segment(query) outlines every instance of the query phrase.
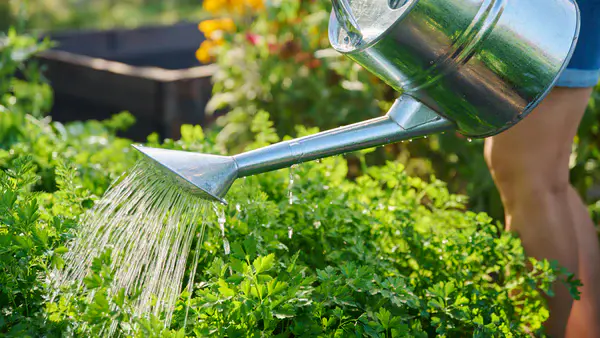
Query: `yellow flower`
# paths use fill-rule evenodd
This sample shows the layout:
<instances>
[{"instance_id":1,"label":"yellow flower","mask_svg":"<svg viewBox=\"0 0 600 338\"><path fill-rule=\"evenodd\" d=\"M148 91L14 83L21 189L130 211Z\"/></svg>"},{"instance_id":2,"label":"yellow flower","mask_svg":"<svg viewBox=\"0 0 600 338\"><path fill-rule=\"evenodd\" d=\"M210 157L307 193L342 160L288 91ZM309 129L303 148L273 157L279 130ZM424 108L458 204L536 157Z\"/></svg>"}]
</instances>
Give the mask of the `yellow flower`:
<instances>
[{"instance_id":1,"label":"yellow flower","mask_svg":"<svg viewBox=\"0 0 600 338\"><path fill-rule=\"evenodd\" d=\"M230 18L225 18L220 20L220 24L222 29L227 32L232 32L234 31L236 27L234 21Z\"/></svg>"},{"instance_id":2,"label":"yellow flower","mask_svg":"<svg viewBox=\"0 0 600 338\"><path fill-rule=\"evenodd\" d=\"M220 31L231 32L235 30L235 25L232 19L228 18L220 19L206 20L201 22L198 26L199 30L203 32L208 38L215 32Z\"/></svg>"},{"instance_id":3,"label":"yellow flower","mask_svg":"<svg viewBox=\"0 0 600 338\"><path fill-rule=\"evenodd\" d=\"M255 10L260 10L264 9L264 1L262 0L246 0L247 5L252 9Z\"/></svg>"},{"instance_id":4,"label":"yellow flower","mask_svg":"<svg viewBox=\"0 0 600 338\"><path fill-rule=\"evenodd\" d=\"M212 59L211 50L217 45L214 41L208 40L204 41L203 41L199 48L196 52L195 54L197 59L202 63L208 63L213 60Z\"/></svg>"},{"instance_id":5,"label":"yellow flower","mask_svg":"<svg viewBox=\"0 0 600 338\"><path fill-rule=\"evenodd\" d=\"M203 8L207 11L214 14L225 9L226 11L226 5L227 7L228 0L204 0L203 4Z\"/></svg>"},{"instance_id":6,"label":"yellow flower","mask_svg":"<svg viewBox=\"0 0 600 338\"><path fill-rule=\"evenodd\" d=\"M203 4L203 8L210 13L215 14L226 12L238 15L246 15L248 10L255 11L264 9L264 0L204 0Z\"/></svg>"},{"instance_id":7,"label":"yellow flower","mask_svg":"<svg viewBox=\"0 0 600 338\"><path fill-rule=\"evenodd\" d=\"M206 40L200 46L196 52L196 58L203 63L207 63L211 61L213 56L211 53L215 47L224 44L225 41L223 37L224 33L229 32L233 32L237 29L234 21L230 18L223 18L219 19L206 20L198 24L198 29L205 34ZM224 13L228 13L234 15L244 15L248 11L255 11L264 9L264 0L204 0L203 4L203 8L207 11L213 14Z\"/></svg>"}]
</instances>

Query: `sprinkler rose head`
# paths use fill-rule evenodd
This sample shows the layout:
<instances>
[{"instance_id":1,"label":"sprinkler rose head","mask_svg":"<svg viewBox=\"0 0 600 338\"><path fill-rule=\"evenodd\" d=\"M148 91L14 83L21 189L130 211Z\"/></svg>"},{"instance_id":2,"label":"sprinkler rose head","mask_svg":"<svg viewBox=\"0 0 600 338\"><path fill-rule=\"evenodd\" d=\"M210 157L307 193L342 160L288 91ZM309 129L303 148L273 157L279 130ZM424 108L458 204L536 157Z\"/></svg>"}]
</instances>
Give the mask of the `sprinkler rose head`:
<instances>
[{"instance_id":1,"label":"sprinkler rose head","mask_svg":"<svg viewBox=\"0 0 600 338\"><path fill-rule=\"evenodd\" d=\"M222 203L227 204L223 197L227 192L237 177L237 166L233 157L203 154L181 151L147 147L139 145L132 146L144 155L156 165L167 176L182 188L207 200L217 201Z\"/></svg>"}]
</instances>

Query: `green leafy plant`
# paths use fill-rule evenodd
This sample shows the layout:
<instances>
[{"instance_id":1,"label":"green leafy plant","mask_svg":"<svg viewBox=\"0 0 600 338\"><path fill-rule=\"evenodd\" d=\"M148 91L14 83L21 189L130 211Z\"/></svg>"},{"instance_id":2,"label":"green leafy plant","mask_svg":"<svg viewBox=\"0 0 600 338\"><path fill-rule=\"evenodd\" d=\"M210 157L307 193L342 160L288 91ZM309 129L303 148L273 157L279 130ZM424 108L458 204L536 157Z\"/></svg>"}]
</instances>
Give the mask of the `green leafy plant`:
<instances>
[{"instance_id":1,"label":"green leafy plant","mask_svg":"<svg viewBox=\"0 0 600 338\"><path fill-rule=\"evenodd\" d=\"M0 313L0 332L16 337L33 335L38 331L54 332L51 328L46 328L42 309L47 301L47 291L44 285L46 273L55 267L60 267L63 263L61 255L68 251L62 245L68 237L69 230L76 226L77 219L84 209L83 203L88 197L88 192L79 188L72 169L60 164L58 170L59 190L54 195L46 193L35 193L30 190L39 178L36 168L28 156L15 160L12 169L0 172L0 248Z\"/></svg>"},{"instance_id":2,"label":"green leafy plant","mask_svg":"<svg viewBox=\"0 0 600 338\"><path fill-rule=\"evenodd\" d=\"M227 209L227 237L232 244L232 255L223 258L220 246L221 239L217 231L204 242L204 260L199 267L197 290L192 302L194 318L191 331L197 335L234 336L246 331L250 336L272 335L287 336L301 335L334 336L361 335L375 337L400 336L467 336L524 335L527 330L538 332L547 317L542 294L552 294L551 284L561 278L567 281L567 275L555 264L527 260L518 239L500 231L487 215L464 212L463 198L448 193L443 183L434 179L429 183L407 175L401 165L390 163L384 167L374 167L354 183L345 180L346 161L341 158L332 158L317 164L307 164L295 169L293 194L296 198L291 206L285 192L287 173L274 173L248 179L234 188L230 200L238 202ZM221 253L215 258L211 251ZM526 269L529 262L534 270Z\"/></svg>"}]
</instances>

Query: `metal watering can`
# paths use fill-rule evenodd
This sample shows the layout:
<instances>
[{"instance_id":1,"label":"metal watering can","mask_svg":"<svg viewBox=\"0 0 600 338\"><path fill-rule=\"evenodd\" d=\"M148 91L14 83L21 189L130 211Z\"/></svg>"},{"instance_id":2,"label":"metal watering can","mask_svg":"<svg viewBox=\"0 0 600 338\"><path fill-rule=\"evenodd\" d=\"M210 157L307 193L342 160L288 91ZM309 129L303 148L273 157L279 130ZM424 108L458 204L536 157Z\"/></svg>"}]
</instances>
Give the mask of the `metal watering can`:
<instances>
[{"instance_id":1,"label":"metal watering can","mask_svg":"<svg viewBox=\"0 0 600 338\"><path fill-rule=\"evenodd\" d=\"M333 48L353 60L403 94L385 116L305 137L279 143L234 156L220 156L135 146L138 150L151 159L183 188L206 199L226 203L223 198L236 179L283 168L304 162L452 130L456 130L470 138L482 138L496 135L517 124L545 98L568 63L575 48L580 26L579 10L574 0L334 0L329 26L329 38Z\"/></svg>"}]
</instances>

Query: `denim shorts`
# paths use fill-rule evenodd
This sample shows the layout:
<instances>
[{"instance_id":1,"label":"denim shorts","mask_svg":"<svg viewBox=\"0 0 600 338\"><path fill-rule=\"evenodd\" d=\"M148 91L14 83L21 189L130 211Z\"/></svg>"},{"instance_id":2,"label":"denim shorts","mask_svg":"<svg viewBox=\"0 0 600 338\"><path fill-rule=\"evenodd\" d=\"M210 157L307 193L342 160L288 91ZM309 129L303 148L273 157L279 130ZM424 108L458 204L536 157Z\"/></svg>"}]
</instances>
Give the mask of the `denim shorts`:
<instances>
[{"instance_id":1,"label":"denim shorts","mask_svg":"<svg viewBox=\"0 0 600 338\"><path fill-rule=\"evenodd\" d=\"M600 0L577 0L581 14L581 28L578 42L572 58L567 68L559 78L556 86L563 87L580 88L593 87L597 85L600 79Z\"/></svg>"}]
</instances>

